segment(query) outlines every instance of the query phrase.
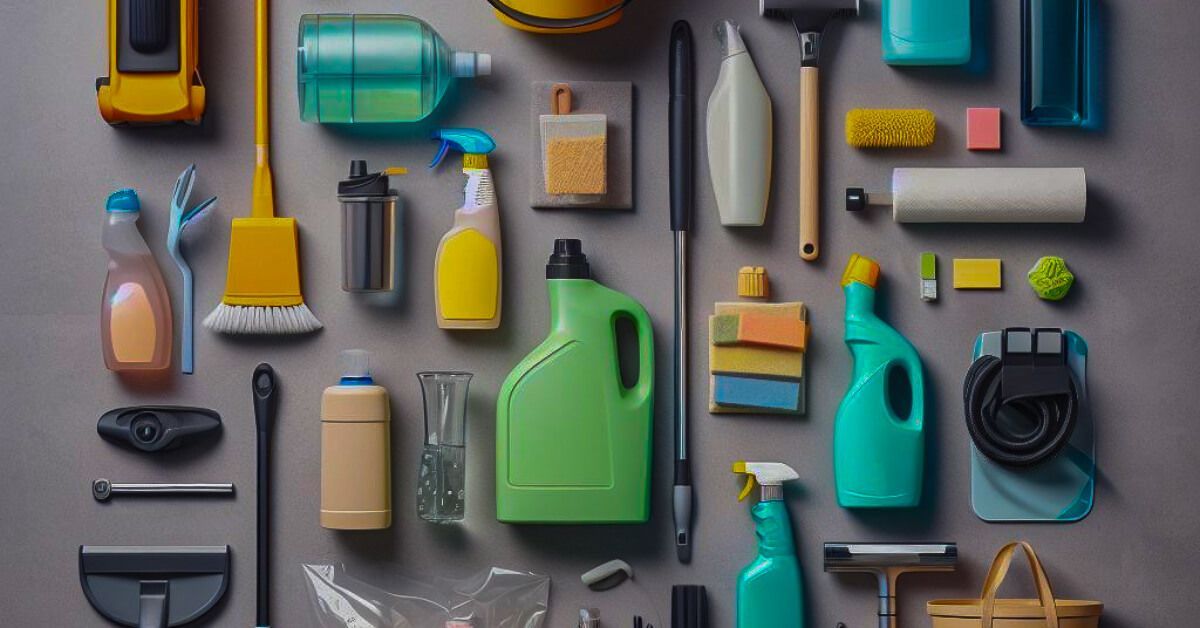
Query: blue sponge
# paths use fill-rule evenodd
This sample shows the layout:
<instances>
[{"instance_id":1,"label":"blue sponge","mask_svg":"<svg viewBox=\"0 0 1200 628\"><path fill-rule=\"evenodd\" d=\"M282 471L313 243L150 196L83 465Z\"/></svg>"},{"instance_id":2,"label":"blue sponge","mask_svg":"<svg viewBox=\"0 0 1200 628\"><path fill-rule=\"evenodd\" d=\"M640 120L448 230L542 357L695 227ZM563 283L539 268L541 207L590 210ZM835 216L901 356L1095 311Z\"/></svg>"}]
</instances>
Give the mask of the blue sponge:
<instances>
[{"instance_id":1,"label":"blue sponge","mask_svg":"<svg viewBox=\"0 0 1200 628\"><path fill-rule=\"evenodd\" d=\"M795 413L803 412L802 382L797 380L779 380L727 375L713 375L713 402L719 406L749 409L757 409Z\"/></svg>"}]
</instances>

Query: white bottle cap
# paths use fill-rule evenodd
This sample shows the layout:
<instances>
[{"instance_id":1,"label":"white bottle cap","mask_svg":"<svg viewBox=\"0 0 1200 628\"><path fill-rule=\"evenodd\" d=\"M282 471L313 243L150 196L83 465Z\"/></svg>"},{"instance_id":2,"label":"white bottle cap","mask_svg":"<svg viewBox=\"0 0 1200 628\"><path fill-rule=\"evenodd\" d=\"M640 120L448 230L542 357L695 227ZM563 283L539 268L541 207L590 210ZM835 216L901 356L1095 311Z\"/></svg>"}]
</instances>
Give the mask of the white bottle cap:
<instances>
[{"instance_id":1,"label":"white bottle cap","mask_svg":"<svg viewBox=\"0 0 1200 628\"><path fill-rule=\"evenodd\" d=\"M491 54L471 52L455 52L453 58L453 74L457 77L464 78L491 75Z\"/></svg>"},{"instance_id":2,"label":"white bottle cap","mask_svg":"<svg viewBox=\"0 0 1200 628\"><path fill-rule=\"evenodd\" d=\"M370 378L369 361L369 351L358 349L342 350L340 357L343 373L342 378Z\"/></svg>"}]
</instances>

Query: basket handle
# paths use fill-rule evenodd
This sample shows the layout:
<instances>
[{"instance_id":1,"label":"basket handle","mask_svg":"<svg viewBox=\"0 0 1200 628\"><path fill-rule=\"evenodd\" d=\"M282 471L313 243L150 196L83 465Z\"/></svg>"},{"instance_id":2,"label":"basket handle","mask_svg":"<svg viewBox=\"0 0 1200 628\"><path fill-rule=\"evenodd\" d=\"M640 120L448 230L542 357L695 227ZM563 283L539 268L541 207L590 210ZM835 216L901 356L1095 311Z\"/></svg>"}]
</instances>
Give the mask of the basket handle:
<instances>
[{"instance_id":1,"label":"basket handle","mask_svg":"<svg viewBox=\"0 0 1200 628\"><path fill-rule=\"evenodd\" d=\"M1027 541L1010 542L1000 550L992 564L981 594L982 601L981 618L982 628L993 628L996 597L999 588L1006 576L1015 550L1019 547L1023 550L1028 560L1045 618L1046 628L1060 628L1055 599L1051 587L1044 570L1033 548Z\"/></svg>"}]
</instances>

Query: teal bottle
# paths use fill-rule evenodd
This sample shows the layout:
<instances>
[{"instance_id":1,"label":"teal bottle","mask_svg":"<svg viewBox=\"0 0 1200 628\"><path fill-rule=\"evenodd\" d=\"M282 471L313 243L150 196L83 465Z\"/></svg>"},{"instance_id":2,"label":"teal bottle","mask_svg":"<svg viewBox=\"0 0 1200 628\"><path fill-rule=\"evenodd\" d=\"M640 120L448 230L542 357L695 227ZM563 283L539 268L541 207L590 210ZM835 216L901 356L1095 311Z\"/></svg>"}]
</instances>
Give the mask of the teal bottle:
<instances>
[{"instance_id":1,"label":"teal bottle","mask_svg":"<svg viewBox=\"0 0 1200 628\"><path fill-rule=\"evenodd\" d=\"M303 121L324 123L409 122L421 120L434 111L455 79L491 74L491 56L486 54L454 51L434 29L420 19L400 14L305 14L300 19L297 52L297 75L300 116Z\"/></svg>"},{"instance_id":2,"label":"teal bottle","mask_svg":"<svg viewBox=\"0 0 1200 628\"><path fill-rule=\"evenodd\" d=\"M1090 97L1092 90L1090 79L1092 58L1091 43L1095 9L1093 0L1021 0L1022 55L1020 116L1023 123L1030 126L1088 126L1092 125Z\"/></svg>"},{"instance_id":3,"label":"teal bottle","mask_svg":"<svg viewBox=\"0 0 1200 628\"><path fill-rule=\"evenodd\" d=\"M804 628L804 597L799 563L789 516L783 497L782 482L798 479L798 475L790 466L780 463L737 462L733 466L733 472L748 475L747 484L739 497L739 501L750 493L756 480L761 486L760 501L751 510L757 542L757 557L739 573L736 588L736 628Z\"/></svg>"},{"instance_id":4,"label":"teal bottle","mask_svg":"<svg viewBox=\"0 0 1200 628\"><path fill-rule=\"evenodd\" d=\"M924 421L925 417L923 370L917 352L908 340L876 315L875 304L879 265L869 258L853 254L841 279L846 301L844 340L853 358L853 370L850 383L835 417L833 448L835 486L839 505L848 508L897 508L917 506L921 500L925 451Z\"/></svg>"},{"instance_id":5,"label":"teal bottle","mask_svg":"<svg viewBox=\"0 0 1200 628\"><path fill-rule=\"evenodd\" d=\"M913 65L917 66L960 65L967 63L971 57L971 0L883 0L881 9L882 19L882 58L888 65Z\"/></svg>"}]
</instances>

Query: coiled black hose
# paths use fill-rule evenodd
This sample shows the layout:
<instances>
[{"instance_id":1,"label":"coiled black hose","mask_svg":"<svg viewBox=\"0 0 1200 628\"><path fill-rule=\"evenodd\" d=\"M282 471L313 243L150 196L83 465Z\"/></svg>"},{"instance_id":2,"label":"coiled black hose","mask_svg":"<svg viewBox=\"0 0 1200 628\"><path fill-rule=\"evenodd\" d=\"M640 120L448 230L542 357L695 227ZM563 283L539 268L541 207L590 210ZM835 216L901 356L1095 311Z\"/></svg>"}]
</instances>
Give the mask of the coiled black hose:
<instances>
[{"instance_id":1,"label":"coiled black hose","mask_svg":"<svg viewBox=\"0 0 1200 628\"><path fill-rule=\"evenodd\" d=\"M1001 390L1002 359L986 354L973 362L964 380L964 402L967 427L975 447L988 458L1002 465L1024 467L1036 465L1056 455L1069 441L1077 422L1079 410L1078 390L1073 378L1069 378L1068 392L1064 394L1015 396L1004 399Z\"/></svg>"}]
</instances>

